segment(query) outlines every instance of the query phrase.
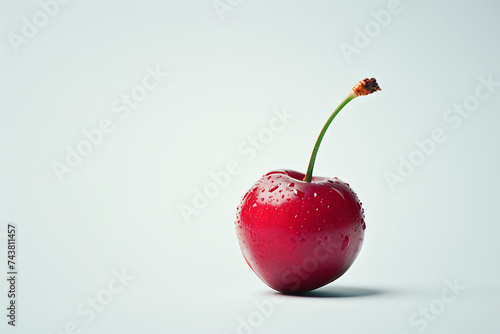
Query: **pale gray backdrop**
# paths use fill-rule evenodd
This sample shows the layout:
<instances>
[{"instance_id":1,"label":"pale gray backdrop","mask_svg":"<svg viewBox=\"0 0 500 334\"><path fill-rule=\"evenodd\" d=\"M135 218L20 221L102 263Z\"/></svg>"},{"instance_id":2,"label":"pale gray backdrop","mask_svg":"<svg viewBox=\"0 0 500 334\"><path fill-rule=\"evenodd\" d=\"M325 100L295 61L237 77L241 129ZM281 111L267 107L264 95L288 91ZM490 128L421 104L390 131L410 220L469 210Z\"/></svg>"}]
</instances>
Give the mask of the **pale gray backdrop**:
<instances>
[{"instance_id":1,"label":"pale gray backdrop","mask_svg":"<svg viewBox=\"0 0 500 334\"><path fill-rule=\"evenodd\" d=\"M500 44L498 39L500 6L497 1L275 1L253 0L157 1L1 0L0 5L0 100L1 104L0 219L0 277L7 277L7 224L17 226L17 327L7 326L8 284L0 279L1 333L497 333L500 328L496 314L500 292L498 285L499 220L495 212L500 197L498 125L500 120ZM357 262L341 279L305 297L279 297L255 276L242 258L234 232L235 211L241 196L261 175L275 168L289 168L304 172L317 134L330 113L356 82L366 77L376 77L383 91L351 102L335 121L324 139L316 164L315 175L343 178L356 190L366 209L366 240Z\"/></svg>"}]
</instances>

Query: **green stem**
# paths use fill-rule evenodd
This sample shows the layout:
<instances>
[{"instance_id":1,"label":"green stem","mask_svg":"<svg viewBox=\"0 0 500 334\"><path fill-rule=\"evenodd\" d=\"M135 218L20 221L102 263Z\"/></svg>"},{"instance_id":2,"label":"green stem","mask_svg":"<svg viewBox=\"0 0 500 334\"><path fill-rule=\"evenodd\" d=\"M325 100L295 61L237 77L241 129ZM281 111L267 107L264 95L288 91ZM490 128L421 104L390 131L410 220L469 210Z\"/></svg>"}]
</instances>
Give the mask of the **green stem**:
<instances>
[{"instance_id":1,"label":"green stem","mask_svg":"<svg viewBox=\"0 0 500 334\"><path fill-rule=\"evenodd\" d=\"M333 112L325 124L319 135L313 150L309 163L306 175L304 181L308 182L312 182L312 175L315 162L317 153L318 153L319 147L324 136L329 126L333 120L344 106L348 104L352 100L358 96L352 91L340 104Z\"/></svg>"}]
</instances>

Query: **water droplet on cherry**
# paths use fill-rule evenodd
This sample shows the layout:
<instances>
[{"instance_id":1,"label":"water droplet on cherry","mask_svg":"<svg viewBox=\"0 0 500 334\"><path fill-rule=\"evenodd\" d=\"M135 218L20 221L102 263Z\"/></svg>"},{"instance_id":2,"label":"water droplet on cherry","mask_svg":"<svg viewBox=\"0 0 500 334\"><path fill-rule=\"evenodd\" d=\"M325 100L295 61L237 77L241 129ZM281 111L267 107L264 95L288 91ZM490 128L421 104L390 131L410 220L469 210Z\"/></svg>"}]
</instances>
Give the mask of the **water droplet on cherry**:
<instances>
[{"instance_id":1,"label":"water droplet on cherry","mask_svg":"<svg viewBox=\"0 0 500 334\"><path fill-rule=\"evenodd\" d=\"M350 241L348 236L345 236L344 241L343 239L341 250L345 250L349 245L349 243Z\"/></svg>"},{"instance_id":2,"label":"water droplet on cherry","mask_svg":"<svg viewBox=\"0 0 500 334\"><path fill-rule=\"evenodd\" d=\"M269 192L272 192L276 190L277 188L278 190L278 186L276 185L273 186L269 188Z\"/></svg>"},{"instance_id":3,"label":"water droplet on cherry","mask_svg":"<svg viewBox=\"0 0 500 334\"><path fill-rule=\"evenodd\" d=\"M304 197L304 193L303 192L296 189L293 190L294 195L299 196L297 197L302 198Z\"/></svg>"}]
</instances>

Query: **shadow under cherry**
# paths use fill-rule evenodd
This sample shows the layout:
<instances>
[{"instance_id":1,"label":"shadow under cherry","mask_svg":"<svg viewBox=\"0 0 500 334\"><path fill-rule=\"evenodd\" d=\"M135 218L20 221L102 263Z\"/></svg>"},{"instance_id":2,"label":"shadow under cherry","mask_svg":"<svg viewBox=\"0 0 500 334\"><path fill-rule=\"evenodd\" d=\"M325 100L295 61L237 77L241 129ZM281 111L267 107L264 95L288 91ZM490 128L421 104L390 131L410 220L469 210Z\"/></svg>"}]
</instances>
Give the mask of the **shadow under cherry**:
<instances>
[{"instance_id":1,"label":"shadow under cherry","mask_svg":"<svg viewBox=\"0 0 500 334\"><path fill-rule=\"evenodd\" d=\"M276 294L280 294L288 296L297 297L320 298L345 298L364 297L389 294L389 291L378 289L371 288L351 287L330 287L326 286L312 291L300 293L280 293L276 292Z\"/></svg>"}]
</instances>

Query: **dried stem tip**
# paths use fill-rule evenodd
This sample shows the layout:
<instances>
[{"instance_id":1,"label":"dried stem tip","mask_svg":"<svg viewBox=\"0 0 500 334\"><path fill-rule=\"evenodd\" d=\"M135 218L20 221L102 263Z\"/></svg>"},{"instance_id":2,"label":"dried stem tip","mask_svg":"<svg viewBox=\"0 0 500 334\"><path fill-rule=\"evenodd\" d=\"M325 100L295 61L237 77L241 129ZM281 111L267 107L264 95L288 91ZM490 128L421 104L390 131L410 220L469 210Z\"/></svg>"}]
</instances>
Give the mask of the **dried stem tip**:
<instances>
[{"instance_id":1,"label":"dried stem tip","mask_svg":"<svg viewBox=\"0 0 500 334\"><path fill-rule=\"evenodd\" d=\"M362 80L357 84L352 89L356 96L361 96L370 94L376 91L381 90L378 84L377 83L375 78L371 78L371 79L366 78Z\"/></svg>"}]
</instances>

